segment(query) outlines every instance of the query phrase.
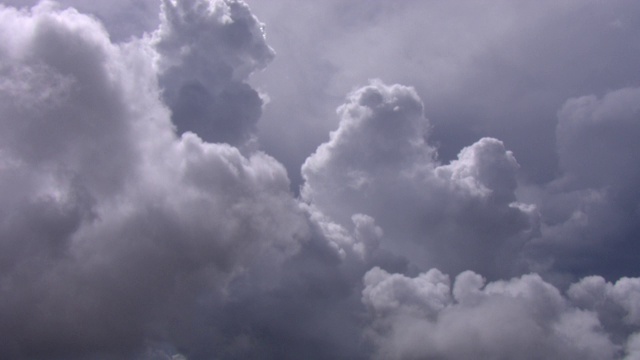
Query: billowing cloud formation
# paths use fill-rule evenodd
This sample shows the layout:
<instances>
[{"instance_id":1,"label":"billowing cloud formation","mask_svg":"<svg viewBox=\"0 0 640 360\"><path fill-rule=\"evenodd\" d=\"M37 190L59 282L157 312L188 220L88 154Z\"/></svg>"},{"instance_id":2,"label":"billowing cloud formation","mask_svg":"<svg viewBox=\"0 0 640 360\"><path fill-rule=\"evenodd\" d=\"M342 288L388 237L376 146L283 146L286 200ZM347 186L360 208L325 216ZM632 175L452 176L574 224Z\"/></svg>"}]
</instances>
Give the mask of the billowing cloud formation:
<instances>
[{"instance_id":1,"label":"billowing cloud formation","mask_svg":"<svg viewBox=\"0 0 640 360\"><path fill-rule=\"evenodd\" d=\"M281 259L299 249L298 234L306 232L306 223L289 191L289 183L283 167L265 154L255 153L246 158L229 145L206 143L190 132L178 139L173 132L168 111L160 101L155 74L152 69L153 50L140 40L120 46L110 43L107 34L96 21L73 10L56 11L47 3L28 11L2 8L2 82L0 86L2 118L1 178L2 190L1 252L2 266L0 312L3 316L1 352L12 358L91 357L103 351L108 355L140 349L146 340L176 338L171 329L192 328L202 314L193 311L201 302L218 297L231 277L260 261L277 266Z\"/></svg>"},{"instance_id":2,"label":"billowing cloud formation","mask_svg":"<svg viewBox=\"0 0 640 360\"><path fill-rule=\"evenodd\" d=\"M456 160L447 165L437 163L435 149L427 143L429 125L423 114L422 103L413 89L397 85L388 87L377 81L349 95L349 102L338 109L342 119L339 129L331 134L331 140L319 147L315 154L308 158L302 169L305 184L301 192L303 198L334 218L345 223L353 213L365 213L374 217L380 224L385 232L389 248L408 257L420 267L436 267L457 273L470 268L494 276L512 271L518 260L514 255L535 230L535 213L533 207L518 203L515 196L517 163L512 153L506 150L500 140L485 138L462 150Z\"/></svg>"},{"instance_id":3,"label":"billowing cloud formation","mask_svg":"<svg viewBox=\"0 0 640 360\"><path fill-rule=\"evenodd\" d=\"M603 326L618 327L625 323L632 324L636 321L638 288L637 279L623 279L614 285L605 283L602 278L587 278L571 286L568 299L537 275L527 275L509 280L486 283L480 275L469 271L459 274L452 285L449 277L434 269L411 278L374 268L366 274L363 301L374 315L371 336L378 346L377 358L410 359L428 358L467 359L487 358L492 359L616 359L623 353L623 346L613 342ZM594 307L605 307L610 303L623 311L601 314L606 310L592 311Z\"/></svg>"},{"instance_id":4,"label":"billowing cloud formation","mask_svg":"<svg viewBox=\"0 0 640 360\"><path fill-rule=\"evenodd\" d=\"M191 130L207 141L224 142L240 145L251 138L261 113L262 101L258 92L245 82L253 71L264 68L274 55L273 51L265 42L262 26L251 13L247 5L240 1L211 2L207 1L180 1L164 0L162 4L162 21L159 29L154 35L154 43L159 55L160 83L163 88L163 97L172 110L172 119L180 133Z\"/></svg>"},{"instance_id":5,"label":"billowing cloud formation","mask_svg":"<svg viewBox=\"0 0 640 360\"><path fill-rule=\"evenodd\" d=\"M637 16L640 11L640 3L627 0L600 1L596 0L542 0L531 3L514 2L507 0L440 2L405 0L398 1L348 2L340 0L306 1L301 5L298 0L247 0L261 20L268 24L269 42L280 54L269 69L255 78L274 100L267 108L259 124L262 144L279 159L284 159L292 179L309 152L326 139L326 133L337 125L332 113L345 93L373 78L414 86L424 102L433 127L431 143L436 146L443 161L454 159L461 148L485 136L498 138L514 153L521 165L520 176L526 181L542 185L557 177L558 165L555 146L556 113L568 98L592 94L600 96L610 90L639 86L640 74L636 71L640 58L640 51L635 45L640 27ZM312 133L302 137L297 135L304 131Z\"/></svg>"},{"instance_id":6,"label":"billowing cloud formation","mask_svg":"<svg viewBox=\"0 0 640 360\"><path fill-rule=\"evenodd\" d=\"M451 162L442 160L431 138L436 125L428 121L417 88L374 81L350 93L338 112L338 127L303 164L300 197L293 194L286 167L252 143L263 104L261 95L247 83L250 75L270 63L275 52L266 44L262 25L241 0L167 0L162 2L159 28L148 35L113 37L97 19L48 1L21 11L0 5L0 347L0 353L11 359L266 359L472 358L633 359L640 351L640 288L637 265L637 145L638 91L634 87L610 92L602 97L562 98L557 127L559 178L547 184L521 182L522 169L508 145L495 138L483 137L462 149Z\"/></svg>"}]
</instances>

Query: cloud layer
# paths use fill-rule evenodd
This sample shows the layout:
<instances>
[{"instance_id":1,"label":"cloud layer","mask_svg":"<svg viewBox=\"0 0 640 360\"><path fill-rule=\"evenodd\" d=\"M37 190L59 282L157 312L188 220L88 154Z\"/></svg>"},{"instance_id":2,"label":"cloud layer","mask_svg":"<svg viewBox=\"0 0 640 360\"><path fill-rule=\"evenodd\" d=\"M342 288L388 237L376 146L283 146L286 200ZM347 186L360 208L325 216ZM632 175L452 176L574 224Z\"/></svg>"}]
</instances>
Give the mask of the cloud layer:
<instances>
[{"instance_id":1,"label":"cloud layer","mask_svg":"<svg viewBox=\"0 0 640 360\"><path fill-rule=\"evenodd\" d=\"M537 104L557 104L553 145L543 151L558 154L541 182L526 165L536 164L537 155L510 150L518 134L502 139L479 135L451 154L446 153L469 135L444 136L460 128L432 118L420 76L413 87L374 80L347 93L328 139L302 133L288 149L306 141L317 149L277 160L259 148L273 148L273 133L257 127L267 98L250 79L274 60L275 53L265 39L264 26L240 0L164 0L159 19L131 24L131 35L100 6L75 3L99 14L94 17L49 1L22 10L0 4L0 339L0 353L11 359L415 359L421 358L598 359L636 359L640 351L640 281L637 263L639 150L640 89L633 87L566 96L567 91L545 92L545 99L507 108L515 112ZM342 3L342 25L317 35L329 58L339 59L346 53L320 39L353 25L353 41L371 37L390 13L394 22L425 6L407 1L394 6L379 3L373 12ZM335 97L327 93L305 99L316 107L308 112L292 106L290 115L270 125L291 123L292 129L304 128L309 118L296 123L295 115L320 116ZM508 21L492 30L471 54L483 54L491 37L515 26ZM317 9L318 25L338 4L330 2L301 11L302 18ZM305 157L299 181L300 195L291 190L291 165ZM457 94L465 75L457 67L442 75L458 82L444 90ZM271 100L276 111L290 102L279 97L293 85L282 83ZM318 82L299 90L303 97L329 84ZM299 67L290 67L294 83L304 85ZM521 12L496 0L490 9ZM567 9L551 7L561 17L576 5L568 1ZM361 78L344 74L331 81ZM392 46L393 38L384 38L383 47ZM404 68L406 79L415 67ZM433 9L447 14L454 8ZM488 96L504 93L496 88Z\"/></svg>"}]
</instances>

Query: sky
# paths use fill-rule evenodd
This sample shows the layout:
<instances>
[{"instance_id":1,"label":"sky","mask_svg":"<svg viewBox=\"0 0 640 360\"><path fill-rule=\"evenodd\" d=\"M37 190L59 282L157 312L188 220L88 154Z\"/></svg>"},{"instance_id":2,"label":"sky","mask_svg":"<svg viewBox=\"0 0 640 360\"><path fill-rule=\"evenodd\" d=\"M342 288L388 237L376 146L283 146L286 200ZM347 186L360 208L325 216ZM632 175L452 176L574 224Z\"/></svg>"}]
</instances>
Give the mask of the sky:
<instances>
[{"instance_id":1,"label":"sky","mask_svg":"<svg viewBox=\"0 0 640 360\"><path fill-rule=\"evenodd\" d=\"M37 360L184 359L640 359L640 99L640 3L633 0L452 1L436 0L245 0L59 0L0 0L0 358Z\"/></svg>"}]
</instances>

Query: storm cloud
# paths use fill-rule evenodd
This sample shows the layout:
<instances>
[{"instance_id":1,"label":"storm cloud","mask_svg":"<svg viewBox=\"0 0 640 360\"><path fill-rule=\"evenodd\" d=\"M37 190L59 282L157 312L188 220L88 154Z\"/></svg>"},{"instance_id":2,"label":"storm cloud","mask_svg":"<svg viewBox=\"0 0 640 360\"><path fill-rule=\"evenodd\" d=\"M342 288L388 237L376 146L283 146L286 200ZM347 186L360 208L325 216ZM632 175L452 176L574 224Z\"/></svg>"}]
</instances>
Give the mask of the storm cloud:
<instances>
[{"instance_id":1,"label":"storm cloud","mask_svg":"<svg viewBox=\"0 0 640 360\"><path fill-rule=\"evenodd\" d=\"M640 81L637 76L639 26L632 16L640 10L633 2L614 1L609 8L595 1L542 2L527 6L496 0L482 7L470 3L378 2L248 2L237 0L164 0L160 2L23 2L6 0L0 8L0 352L8 359L583 359L637 359L640 353L639 183ZM594 34L604 48L583 40ZM582 55L580 66L567 66Z\"/></svg>"}]
</instances>

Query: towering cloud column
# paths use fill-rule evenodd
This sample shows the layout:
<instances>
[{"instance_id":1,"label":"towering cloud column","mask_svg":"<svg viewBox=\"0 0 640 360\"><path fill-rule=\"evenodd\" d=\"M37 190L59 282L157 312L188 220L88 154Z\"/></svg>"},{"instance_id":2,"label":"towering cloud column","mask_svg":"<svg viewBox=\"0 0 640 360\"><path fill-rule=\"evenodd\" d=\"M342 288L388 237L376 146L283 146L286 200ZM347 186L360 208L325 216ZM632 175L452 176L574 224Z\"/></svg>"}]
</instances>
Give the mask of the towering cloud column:
<instances>
[{"instance_id":1,"label":"towering cloud column","mask_svg":"<svg viewBox=\"0 0 640 360\"><path fill-rule=\"evenodd\" d=\"M266 43L262 25L253 15L245 3L235 0L216 1L204 0L162 0L162 20L159 30L154 33L154 43L159 55L160 84L163 90L163 98L172 110L172 119L180 133L191 130L207 141L242 145L251 139L262 111L263 102L258 92L246 83L250 74L265 67L274 58L274 52Z\"/></svg>"},{"instance_id":2,"label":"towering cloud column","mask_svg":"<svg viewBox=\"0 0 640 360\"><path fill-rule=\"evenodd\" d=\"M502 142L492 138L484 138L461 151L457 160L442 166L437 160L436 150L427 141L430 126L423 114L423 105L413 88L397 85L388 86L379 81L374 82L353 92L339 111L341 121L338 129L331 134L331 139L322 145L306 161L302 168L305 183L301 192L303 198L340 223L347 224L354 213L371 215L386 233L382 246L409 258L420 269L435 267L456 273L471 269L492 277L498 277L515 272L521 259L515 256L536 231L537 221L535 208L518 202L515 195L518 165L512 153L506 150Z\"/></svg>"}]
</instances>

